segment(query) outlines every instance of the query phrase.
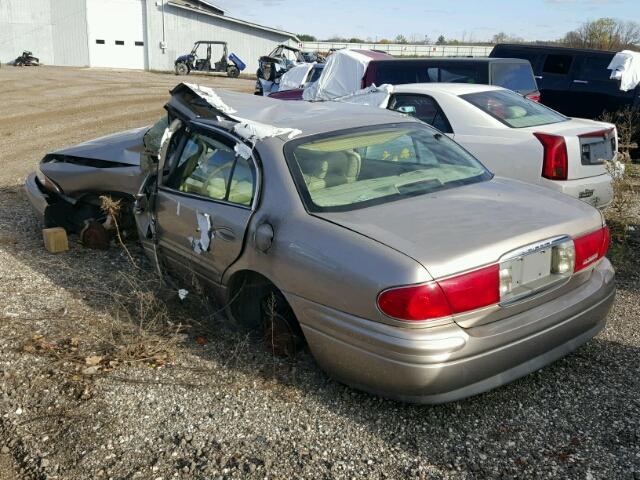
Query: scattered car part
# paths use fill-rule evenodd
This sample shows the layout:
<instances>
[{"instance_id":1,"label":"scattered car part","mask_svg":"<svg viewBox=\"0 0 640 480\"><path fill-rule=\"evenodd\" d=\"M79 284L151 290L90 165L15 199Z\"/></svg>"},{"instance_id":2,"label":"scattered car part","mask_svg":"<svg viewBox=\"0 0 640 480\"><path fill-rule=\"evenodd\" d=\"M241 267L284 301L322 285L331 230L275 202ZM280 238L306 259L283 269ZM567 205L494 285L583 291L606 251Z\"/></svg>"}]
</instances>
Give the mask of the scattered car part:
<instances>
[{"instance_id":1,"label":"scattered car part","mask_svg":"<svg viewBox=\"0 0 640 480\"><path fill-rule=\"evenodd\" d=\"M85 220L85 225L80 232L79 236L83 246L91 249L108 250L110 245L110 240L108 232L101 223L93 219Z\"/></svg>"},{"instance_id":2,"label":"scattered car part","mask_svg":"<svg viewBox=\"0 0 640 480\"><path fill-rule=\"evenodd\" d=\"M13 62L14 66L39 66L40 64L39 58L33 56L32 52L28 51L23 51L22 55L16 58Z\"/></svg>"}]
</instances>

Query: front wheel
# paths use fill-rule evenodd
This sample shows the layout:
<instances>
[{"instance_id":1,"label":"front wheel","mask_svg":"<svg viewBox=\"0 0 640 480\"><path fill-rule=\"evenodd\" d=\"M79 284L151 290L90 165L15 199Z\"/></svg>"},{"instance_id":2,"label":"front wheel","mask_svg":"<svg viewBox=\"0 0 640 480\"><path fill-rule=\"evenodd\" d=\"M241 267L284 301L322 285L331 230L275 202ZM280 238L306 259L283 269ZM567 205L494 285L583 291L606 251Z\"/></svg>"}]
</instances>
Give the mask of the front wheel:
<instances>
[{"instance_id":1,"label":"front wheel","mask_svg":"<svg viewBox=\"0 0 640 480\"><path fill-rule=\"evenodd\" d=\"M175 64L175 69L176 75L185 75L189 74L189 68L186 63L182 62L180 62Z\"/></svg>"},{"instance_id":2,"label":"front wheel","mask_svg":"<svg viewBox=\"0 0 640 480\"><path fill-rule=\"evenodd\" d=\"M227 73L228 77L233 78L238 78L240 73L239 69L238 68L234 66L231 66L227 68Z\"/></svg>"}]
</instances>

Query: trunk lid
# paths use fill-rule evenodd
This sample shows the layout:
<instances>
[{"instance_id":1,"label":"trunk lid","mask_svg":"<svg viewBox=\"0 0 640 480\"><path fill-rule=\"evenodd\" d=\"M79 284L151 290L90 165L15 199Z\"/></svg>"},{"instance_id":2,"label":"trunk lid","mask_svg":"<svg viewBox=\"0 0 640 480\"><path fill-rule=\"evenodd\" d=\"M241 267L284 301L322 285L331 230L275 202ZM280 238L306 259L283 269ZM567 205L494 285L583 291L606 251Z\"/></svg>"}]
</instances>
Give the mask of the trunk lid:
<instances>
[{"instance_id":1,"label":"trunk lid","mask_svg":"<svg viewBox=\"0 0 640 480\"><path fill-rule=\"evenodd\" d=\"M614 161L617 149L617 132L613 124L583 119L569 119L569 121L535 127L529 127L525 129L533 132L540 132L564 137L566 142L569 165L568 180L591 177L607 173L605 162Z\"/></svg>"},{"instance_id":2,"label":"trunk lid","mask_svg":"<svg viewBox=\"0 0 640 480\"><path fill-rule=\"evenodd\" d=\"M576 236L600 227L603 221L600 212L587 204L548 189L511 180L495 178L493 180L348 212L320 213L321 217L373 239L405 254L422 264L432 277L436 279L497 262L504 254L525 246L560 235Z\"/></svg>"}]
</instances>

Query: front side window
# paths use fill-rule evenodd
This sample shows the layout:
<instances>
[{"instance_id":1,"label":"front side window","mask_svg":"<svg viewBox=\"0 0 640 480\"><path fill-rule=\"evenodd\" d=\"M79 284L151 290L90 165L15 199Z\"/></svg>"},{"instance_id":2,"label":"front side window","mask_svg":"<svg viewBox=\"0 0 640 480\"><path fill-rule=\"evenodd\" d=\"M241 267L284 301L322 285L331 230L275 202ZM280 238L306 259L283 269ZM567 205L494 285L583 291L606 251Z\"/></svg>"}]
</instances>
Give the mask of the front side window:
<instances>
[{"instance_id":1,"label":"front side window","mask_svg":"<svg viewBox=\"0 0 640 480\"><path fill-rule=\"evenodd\" d=\"M538 103L527 99L516 93L506 90L491 90L482 92L460 95L460 97L494 118L506 125L512 128L520 128L537 126L567 121L568 118Z\"/></svg>"},{"instance_id":2,"label":"front side window","mask_svg":"<svg viewBox=\"0 0 640 480\"><path fill-rule=\"evenodd\" d=\"M569 55L557 55L551 54L546 57L543 69L543 73L567 75L569 71L572 63L573 57Z\"/></svg>"},{"instance_id":3,"label":"front side window","mask_svg":"<svg viewBox=\"0 0 640 480\"><path fill-rule=\"evenodd\" d=\"M256 176L255 169L252 162L236 156L233 147L227 143L195 132L187 138L177 163L167 182L168 187L179 191L217 200L222 200L250 207L255 192Z\"/></svg>"},{"instance_id":4,"label":"front side window","mask_svg":"<svg viewBox=\"0 0 640 480\"><path fill-rule=\"evenodd\" d=\"M500 62L491 64L492 80L492 85L500 86L504 88L526 94L536 91L537 87L531 66L526 63L512 63Z\"/></svg>"},{"instance_id":5,"label":"front side window","mask_svg":"<svg viewBox=\"0 0 640 480\"><path fill-rule=\"evenodd\" d=\"M445 133L454 133L446 117L437 103L432 97L426 95L406 94L398 94L393 97L389 103L389 109L398 111L413 116Z\"/></svg>"},{"instance_id":6,"label":"front side window","mask_svg":"<svg viewBox=\"0 0 640 480\"><path fill-rule=\"evenodd\" d=\"M359 128L347 132L339 131L291 141L285 147L285 154L295 180L308 211L346 211L389 202L411 196L426 194L445 189L490 179L491 175L480 162L447 137L422 124L406 123Z\"/></svg>"}]
</instances>

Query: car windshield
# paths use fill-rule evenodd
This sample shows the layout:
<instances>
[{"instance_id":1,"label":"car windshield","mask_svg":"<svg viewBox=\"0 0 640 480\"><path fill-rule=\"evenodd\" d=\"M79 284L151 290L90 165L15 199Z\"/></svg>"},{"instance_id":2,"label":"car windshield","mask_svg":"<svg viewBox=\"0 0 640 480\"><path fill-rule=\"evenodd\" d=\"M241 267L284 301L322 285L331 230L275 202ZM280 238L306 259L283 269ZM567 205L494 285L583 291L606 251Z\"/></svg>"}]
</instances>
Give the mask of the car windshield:
<instances>
[{"instance_id":1,"label":"car windshield","mask_svg":"<svg viewBox=\"0 0 640 480\"><path fill-rule=\"evenodd\" d=\"M285 154L308 211L346 211L392 201L405 197L425 194L453 187L488 180L493 176L480 162L447 137L425 125L414 123L402 123L354 129L346 133L342 131L319 135L309 139L300 139L287 143Z\"/></svg>"},{"instance_id":2,"label":"car windshield","mask_svg":"<svg viewBox=\"0 0 640 480\"><path fill-rule=\"evenodd\" d=\"M568 118L536 102L527 99L516 93L506 90L491 90L475 93L466 94L459 96L462 98L499 121L512 128L520 128L537 126L562 122L568 120Z\"/></svg>"},{"instance_id":3,"label":"car windshield","mask_svg":"<svg viewBox=\"0 0 640 480\"><path fill-rule=\"evenodd\" d=\"M491 65L492 77L491 84L519 92L524 94L528 94L537 90L537 87L531 66L527 63L516 63L498 62Z\"/></svg>"}]
</instances>

